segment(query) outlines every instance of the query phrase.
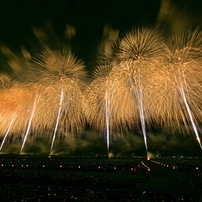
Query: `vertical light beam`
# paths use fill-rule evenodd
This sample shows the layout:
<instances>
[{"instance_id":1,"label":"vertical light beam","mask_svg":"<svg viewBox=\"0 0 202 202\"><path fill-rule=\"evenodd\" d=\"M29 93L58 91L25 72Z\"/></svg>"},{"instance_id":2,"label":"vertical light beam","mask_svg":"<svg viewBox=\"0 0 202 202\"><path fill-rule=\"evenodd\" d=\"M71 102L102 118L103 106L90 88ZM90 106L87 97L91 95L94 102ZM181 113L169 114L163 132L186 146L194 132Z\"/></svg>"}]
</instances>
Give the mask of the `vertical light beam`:
<instances>
[{"instance_id":1,"label":"vertical light beam","mask_svg":"<svg viewBox=\"0 0 202 202\"><path fill-rule=\"evenodd\" d=\"M37 103L38 103L38 93L37 93L34 104L30 119L28 125L27 129L23 142L20 153L21 153L24 147L27 137L28 136L32 121L35 111Z\"/></svg>"},{"instance_id":2,"label":"vertical light beam","mask_svg":"<svg viewBox=\"0 0 202 202\"><path fill-rule=\"evenodd\" d=\"M58 126L60 116L62 107L63 99L64 98L63 91L63 86L62 84L60 99L60 104L58 112L57 120L56 123L53 137L51 145L50 153L51 153L54 143L55 139Z\"/></svg>"},{"instance_id":3,"label":"vertical light beam","mask_svg":"<svg viewBox=\"0 0 202 202\"><path fill-rule=\"evenodd\" d=\"M140 116L141 125L144 139L145 146L146 148L146 152L148 151L147 142L146 132L145 119L144 115L143 102L142 90L140 82L140 74L139 72L139 78L138 80L139 92L137 88L136 91L138 97L138 101ZM134 78L136 85L137 83L137 81L135 77ZM135 88L133 84L132 85L134 92L135 90Z\"/></svg>"},{"instance_id":4,"label":"vertical light beam","mask_svg":"<svg viewBox=\"0 0 202 202\"><path fill-rule=\"evenodd\" d=\"M140 115L142 129L143 133L144 141L146 149L147 152L148 149L147 144L146 129L145 124L145 120L143 108L143 102L141 86L138 88L140 88L139 97L138 95L139 100L138 98L139 101Z\"/></svg>"},{"instance_id":5,"label":"vertical light beam","mask_svg":"<svg viewBox=\"0 0 202 202\"><path fill-rule=\"evenodd\" d=\"M202 147L198 133L197 128L193 120L193 119L189 105L188 105L186 97L184 91L182 84L181 85L181 92L184 102L190 118L192 126L194 130L195 134L197 138L197 140L199 144L201 149L202 149Z\"/></svg>"},{"instance_id":6,"label":"vertical light beam","mask_svg":"<svg viewBox=\"0 0 202 202\"><path fill-rule=\"evenodd\" d=\"M4 137L0 147L0 151L1 151L4 144L5 140L9 133L12 125L14 121L17 114L17 112L15 112L11 121L8 129Z\"/></svg>"},{"instance_id":7,"label":"vertical light beam","mask_svg":"<svg viewBox=\"0 0 202 202\"><path fill-rule=\"evenodd\" d=\"M109 124L110 124L109 121L109 104L107 92L106 90L106 122L107 136L107 151L109 154L109 143L110 139Z\"/></svg>"}]
</instances>

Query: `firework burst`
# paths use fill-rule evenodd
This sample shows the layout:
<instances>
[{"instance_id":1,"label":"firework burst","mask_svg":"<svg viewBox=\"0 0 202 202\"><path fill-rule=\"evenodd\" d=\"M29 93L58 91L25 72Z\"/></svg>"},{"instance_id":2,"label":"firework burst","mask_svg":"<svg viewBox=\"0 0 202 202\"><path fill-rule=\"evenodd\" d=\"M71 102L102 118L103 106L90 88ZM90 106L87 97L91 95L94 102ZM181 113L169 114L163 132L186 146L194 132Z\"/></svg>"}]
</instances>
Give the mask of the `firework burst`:
<instances>
[{"instance_id":1,"label":"firework burst","mask_svg":"<svg viewBox=\"0 0 202 202\"><path fill-rule=\"evenodd\" d=\"M89 106L94 107L91 113L96 113L91 117L96 117L97 125L102 128L107 125L107 118L104 118L103 107L108 108L107 112L110 120L110 128L116 128L120 126L133 127L140 120L142 129L144 134L145 144L147 149L145 126L145 111L147 111L147 107L144 100L144 92L147 84L147 80L150 75L151 70L162 53L163 47L162 38L158 32L154 30L142 28L142 29L133 30L127 34L121 39L119 41L115 55L114 60L111 64L111 68L107 65L103 68L101 65L96 72L96 79L92 82L91 87L92 94L90 98L92 104ZM101 120L105 120L104 124Z\"/></svg>"},{"instance_id":2,"label":"firework burst","mask_svg":"<svg viewBox=\"0 0 202 202\"><path fill-rule=\"evenodd\" d=\"M177 127L182 133L190 131L190 121L194 129L196 126L199 130L199 123L201 123L202 105L201 99L202 93L202 76L201 63L202 59L201 55L202 41L202 35L201 30L197 29L193 31L189 30L179 35L173 36L169 39L165 45L165 55L161 58L153 71L152 75L148 82L147 96L150 101L150 113L157 124L170 127L174 129Z\"/></svg>"},{"instance_id":3,"label":"firework burst","mask_svg":"<svg viewBox=\"0 0 202 202\"><path fill-rule=\"evenodd\" d=\"M72 54L63 52L47 50L42 53L32 60L30 70L32 74L35 74L34 78L37 78L39 83L45 86L50 86L55 89L51 97L52 99L52 108L45 108L44 114L51 110L56 118L56 123L53 138L51 149L52 151L53 144L55 137L59 124L60 119L60 132L73 131L79 131L82 126L84 126L85 120L85 113L86 107L85 98L83 94L83 91L85 87L85 81L84 83L85 76L84 65L81 61L76 59ZM59 111L56 113L56 109Z\"/></svg>"}]
</instances>

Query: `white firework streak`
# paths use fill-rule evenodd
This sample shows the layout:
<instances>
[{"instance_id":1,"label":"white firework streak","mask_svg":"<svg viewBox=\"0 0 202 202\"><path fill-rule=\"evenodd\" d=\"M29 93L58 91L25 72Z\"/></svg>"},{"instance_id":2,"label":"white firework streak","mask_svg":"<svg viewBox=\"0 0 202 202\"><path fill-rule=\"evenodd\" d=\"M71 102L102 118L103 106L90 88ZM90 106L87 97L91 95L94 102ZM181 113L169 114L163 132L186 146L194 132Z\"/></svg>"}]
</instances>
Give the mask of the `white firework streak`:
<instances>
[{"instance_id":1,"label":"white firework streak","mask_svg":"<svg viewBox=\"0 0 202 202\"><path fill-rule=\"evenodd\" d=\"M140 73L139 76L139 80L138 84L139 88L139 93L137 88L136 91L138 98L138 102L140 114L141 125L144 139L145 146L146 148L146 152L148 151L147 142L146 132L145 121L143 106L143 102L142 91L140 83ZM137 85L137 83L136 78L134 76L134 79ZM135 88L133 84L132 85L134 92L135 90Z\"/></svg>"},{"instance_id":2,"label":"white firework streak","mask_svg":"<svg viewBox=\"0 0 202 202\"><path fill-rule=\"evenodd\" d=\"M37 103L38 103L38 93L37 93L34 104L32 112L28 125L27 129L23 142L20 153L21 153L24 147L27 137L28 136L32 121L35 111Z\"/></svg>"},{"instance_id":3,"label":"white firework streak","mask_svg":"<svg viewBox=\"0 0 202 202\"><path fill-rule=\"evenodd\" d=\"M56 123L53 137L51 146L50 153L51 153L54 143L55 139L58 126L60 116L62 107L63 99L64 98L63 91L63 86L62 84L60 99L60 106L58 112L57 120Z\"/></svg>"},{"instance_id":4,"label":"white firework streak","mask_svg":"<svg viewBox=\"0 0 202 202\"><path fill-rule=\"evenodd\" d=\"M109 121L109 104L107 92L106 90L106 121L107 135L107 151L109 154L109 145L110 137L109 124L110 124Z\"/></svg>"},{"instance_id":5,"label":"white firework streak","mask_svg":"<svg viewBox=\"0 0 202 202\"><path fill-rule=\"evenodd\" d=\"M181 92L185 105L190 118L193 129L197 138L197 140L199 144L201 149L202 149L202 147L198 133L197 128L195 124L192 116L191 111L186 98L182 84L181 85Z\"/></svg>"},{"instance_id":6,"label":"white firework streak","mask_svg":"<svg viewBox=\"0 0 202 202\"><path fill-rule=\"evenodd\" d=\"M0 151L1 151L4 144L5 140L9 133L13 123L16 117L17 113L18 112L15 112L12 119L8 129L4 137L0 147Z\"/></svg>"}]
</instances>

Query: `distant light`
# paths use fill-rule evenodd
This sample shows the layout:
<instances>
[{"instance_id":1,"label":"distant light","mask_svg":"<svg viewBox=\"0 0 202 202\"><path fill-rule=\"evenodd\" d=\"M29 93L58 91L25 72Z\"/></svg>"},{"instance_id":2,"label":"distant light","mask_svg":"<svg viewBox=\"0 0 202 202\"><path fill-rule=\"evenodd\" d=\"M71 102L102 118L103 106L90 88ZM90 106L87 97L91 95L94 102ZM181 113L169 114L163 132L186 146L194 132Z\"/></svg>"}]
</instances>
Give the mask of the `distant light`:
<instances>
[{"instance_id":1,"label":"distant light","mask_svg":"<svg viewBox=\"0 0 202 202\"><path fill-rule=\"evenodd\" d=\"M78 166L79 170L81 167L82 166Z\"/></svg>"},{"instance_id":2,"label":"distant light","mask_svg":"<svg viewBox=\"0 0 202 202\"><path fill-rule=\"evenodd\" d=\"M172 168L175 169L175 167Z\"/></svg>"},{"instance_id":3,"label":"distant light","mask_svg":"<svg viewBox=\"0 0 202 202\"><path fill-rule=\"evenodd\" d=\"M23 167L23 165L20 166Z\"/></svg>"},{"instance_id":4,"label":"distant light","mask_svg":"<svg viewBox=\"0 0 202 202\"><path fill-rule=\"evenodd\" d=\"M100 169L100 166L98 166L98 169Z\"/></svg>"},{"instance_id":5,"label":"distant light","mask_svg":"<svg viewBox=\"0 0 202 202\"><path fill-rule=\"evenodd\" d=\"M114 167L114 170L116 170L116 167Z\"/></svg>"},{"instance_id":6,"label":"distant light","mask_svg":"<svg viewBox=\"0 0 202 202\"><path fill-rule=\"evenodd\" d=\"M60 168L62 168L62 165L60 165Z\"/></svg>"},{"instance_id":7,"label":"distant light","mask_svg":"<svg viewBox=\"0 0 202 202\"><path fill-rule=\"evenodd\" d=\"M4 165L5 164L1 164L2 168Z\"/></svg>"},{"instance_id":8,"label":"distant light","mask_svg":"<svg viewBox=\"0 0 202 202\"><path fill-rule=\"evenodd\" d=\"M45 167L45 165L42 166Z\"/></svg>"},{"instance_id":9,"label":"distant light","mask_svg":"<svg viewBox=\"0 0 202 202\"><path fill-rule=\"evenodd\" d=\"M196 170L198 170L198 167L196 167Z\"/></svg>"},{"instance_id":10,"label":"distant light","mask_svg":"<svg viewBox=\"0 0 202 202\"><path fill-rule=\"evenodd\" d=\"M133 171L133 168L131 168L131 171Z\"/></svg>"},{"instance_id":11,"label":"distant light","mask_svg":"<svg viewBox=\"0 0 202 202\"><path fill-rule=\"evenodd\" d=\"M11 166L14 167L14 165Z\"/></svg>"},{"instance_id":12,"label":"distant light","mask_svg":"<svg viewBox=\"0 0 202 202\"><path fill-rule=\"evenodd\" d=\"M28 164L25 166L28 167Z\"/></svg>"}]
</instances>

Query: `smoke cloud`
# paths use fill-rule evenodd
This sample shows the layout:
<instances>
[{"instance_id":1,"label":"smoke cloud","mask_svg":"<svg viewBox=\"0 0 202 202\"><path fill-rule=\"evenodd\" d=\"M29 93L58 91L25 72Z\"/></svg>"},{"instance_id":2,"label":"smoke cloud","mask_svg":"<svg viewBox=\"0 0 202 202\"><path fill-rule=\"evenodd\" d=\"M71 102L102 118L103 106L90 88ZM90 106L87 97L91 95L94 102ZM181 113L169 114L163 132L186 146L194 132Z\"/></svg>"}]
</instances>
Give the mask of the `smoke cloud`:
<instances>
[{"instance_id":1,"label":"smoke cloud","mask_svg":"<svg viewBox=\"0 0 202 202\"><path fill-rule=\"evenodd\" d=\"M201 156L201 151L197 141L194 136L186 136L176 135L172 134L167 131L162 130L157 132L147 132L148 150L150 156L157 156L161 155L163 156L172 155L176 156L180 155L187 156ZM107 154L106 141L104 134L98 135L97 133L90 131L86 131L79 135L75 138L71 134L62 141L57 137L54 145L52 154L56 155L77 156L88 156L105 155ZM137 156L142 155L146 156L146 152L143 137L141 131L135 131L125 135L123 133L122 137L116 138L111 138L110 143L110 153L116 156L128 154L129 155L133 153ZM49 135L49 138L37 137L28 137L23 152L24 154L33 155L49 155L50 151L51 139L51 135ZM5 143L2 149L2 153L6 153L7 154L12 153L19 154L22 143L22 139L14 142L9 142ZM116 137L116 132L112 136Z\"/></svg>"},{"instance_id":2,"label":"smoke cloud","mask_svg":"<svg viewBox=\"0 0 202 202\"><path fill-rule=\"evenodd\" d=\"M159 11L157 22L158 27L159 26L163 26L172 33L179 33L188 28L191 26L197 26L197 25L202 23L202 16L201 12L196 9L199 2L199 6L200 5L199 1L186 1L178 2L170 0L161 0L161 5Z\"/></svg>"},{"instance_id":3,"label":"smoke cloud","mask_svg":"<svg viewBox=\"0 0 202 202\"><path fill-rule=\"evenodd\" d=\"M103 29L103 33L101 41L99 46L98 47L98 52L99 54L103 54L107 56L111 54L113 45L114 43L118 38L119 32L121 32L117 29L115 29L109 24L105 24Z\"/></svg>"}]
</instances>

